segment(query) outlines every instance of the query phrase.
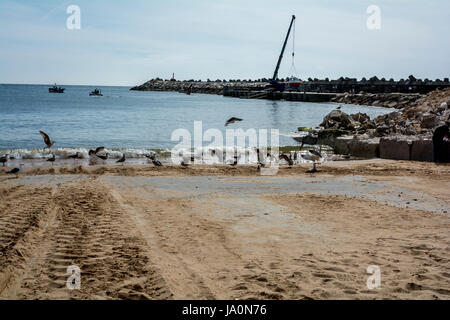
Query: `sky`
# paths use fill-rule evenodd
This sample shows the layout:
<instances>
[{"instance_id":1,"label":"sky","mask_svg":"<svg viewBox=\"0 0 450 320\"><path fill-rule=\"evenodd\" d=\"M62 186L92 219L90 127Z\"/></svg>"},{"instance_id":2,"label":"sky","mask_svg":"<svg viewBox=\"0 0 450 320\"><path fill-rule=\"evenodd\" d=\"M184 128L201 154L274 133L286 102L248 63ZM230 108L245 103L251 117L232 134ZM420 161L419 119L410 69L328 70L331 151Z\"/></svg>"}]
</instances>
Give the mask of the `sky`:
<instances>
[{"instance_id":1,"label":"sky","mask_svg":"<svg viewBox=\"0 0 450 320\"><path fill-rule=\"evenodd\" d=\"M247 79L270 78L273 73L292 14L296 14L295 37L295 73L291 68L292 37L289 41L279 73L280 77L295 75L301 78L325 78L336 79L342 76L356 78L375 76L395 79L406 78L411 74L418 78L436 79L450 76L450 0L282 0L278 1L254 0L76 0L0 0L0 83L106 85L134 86L156 77L168 79L175 73L175 79ZM71 4L80 7L80 29L68 30L66 22L70 15L66 11ZM380 29L371 30L366 26L369 15L366 10L371 4L380 7Z\"/></svg>"}]
</instances>

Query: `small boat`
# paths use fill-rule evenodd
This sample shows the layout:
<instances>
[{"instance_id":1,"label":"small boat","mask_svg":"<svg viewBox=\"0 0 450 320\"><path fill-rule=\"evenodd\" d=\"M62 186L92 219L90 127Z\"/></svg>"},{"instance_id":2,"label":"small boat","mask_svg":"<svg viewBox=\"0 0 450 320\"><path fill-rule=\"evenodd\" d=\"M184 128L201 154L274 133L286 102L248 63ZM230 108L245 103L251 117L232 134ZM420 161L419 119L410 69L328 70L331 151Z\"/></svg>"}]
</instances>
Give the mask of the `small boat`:
<instances>
[{"instance_id":1,"label":"small boat","mask_svg":"<svg viewBox=\"0 0 450 320\"><path fill-rule=\"evenodd\" d=\"M103 95L99 89L95 89L94 91L90 92L89 96L103 96Z\"/></svg>"},{"instance_id":2,"label":"small boat","mask_svg":"<svg viewBox=\"0 0 450 320\"><path fill-rule=\"evenodd\" d=\"M48 89L49 91L49 93L64 93L65 88L55 86L57 85L55 84L54 86Z\"/></svg>"}]
</instances>

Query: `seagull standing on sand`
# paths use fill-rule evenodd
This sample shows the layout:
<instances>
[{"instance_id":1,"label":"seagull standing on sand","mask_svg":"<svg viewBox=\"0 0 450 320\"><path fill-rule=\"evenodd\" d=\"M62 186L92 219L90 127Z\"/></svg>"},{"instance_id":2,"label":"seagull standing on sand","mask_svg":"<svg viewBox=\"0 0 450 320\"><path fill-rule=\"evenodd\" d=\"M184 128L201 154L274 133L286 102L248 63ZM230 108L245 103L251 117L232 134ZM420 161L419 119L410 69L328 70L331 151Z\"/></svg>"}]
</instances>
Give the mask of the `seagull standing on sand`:
<instances>
[{"instance_id":1,"label":"seagull standing on sand","mask_svg":"<svg viewBox=\"0 0 450 320\"><path fill-rule=\"evenodd\" d=\"M310 173L310 174L318 172L317 171L316 162L313 162L313 168L307 170L306 173Z\"/></svg>"},{"instance_id":2,"label":"seagull standing on sand","mask_svg":"<svg viewBox=\"0 0 450 320\"><path fill-rule=\"evenodd\" d=\"M125 154L123 154L122 158L116 161L116 163L122 163L122 166L123 164L126 160Z\"/></svg>"},{"instance_id":3,"label":"seagull standing on sand","mask_svg":"<svg viewBox=\"0 0 450 320\"><path fill-rule=\"evenodd\" d=\"M39 131L39 132L41 135L47 147L45 147L49 149L54 145L55 141L51 141L50 137L44 132L43 131Z\"/></svg>"},{"instance_id":4,"label":"seagull standing on sand","mask_svg":"<svg viewBox=\"0 0 450 320\"><path fill-rule=\"evenodd\" d=\"M3 155L5 156L0 157L0 163L4 164L3 165L4 168L5 164L8 160L8 154Z\"/></svg>"},{"instance_id":5,"label":"seagull standing on sand","mask_svg":"<svg viewBox=\"0 0 450 320\"><path fill-rule=\"evenodd\" d=\"M14 174L18 175L18 173L23 169L21 168L25 165L24 164L20 164L19 167L20 168L14 168L11 170L5 173L10 174Z\"/></svg>"},{"instance_id":6,"label":"seagull standing on sand","mask_svg":"<svg viewBox=\"0 0 450 320\"><path fill-rule=\"evenodd\" d=\"M52 157L46 160L47 161L52 163L52 167L53 165L53 164L56 159L55 154L52 154Z\"/></svg>"},{"instance_id":7,"label":"seagull standing on sand","mask_svg":"<svg viewBox=\"0 0 450 320\"><path fill-rule=\"evenodd\" d=\"M181 162L181 166L186 167L188 167L190 165L188 164L183 161Z\"/></svg>"},{"instance_id":8,"label":"seagull standing on sand","mask_svg":"<svg viewBox=\"0 0 450 320\"><path fill-rule=\"evenodd\" d=\"M77 153L73 155L69 155L68 158L71 159L79 159L80 157L80 153L79 152L75 152Z\"/></svg>"},{"instance_id":9,"label":"seagull standing on sand","mask_svg":"<svg viewBox=\"0 0 450 320\"><path fill-rule=\"evenodd\" d=\"M162 167L163 166L161 162L158 160L157 160L155 155L153 154L149 155L147 155L147 159L148 157L152 162L154 166Z\"/></svg>"},{"instance_id":10,"label":"seagull standing on sand","mask_svg":"<svg viewBox=\"0 0 450 320\"><path fill-rule=\"evenodd\" d=\"M231 117L233 118L228 119L225 124L225 127L235 122L243 121L243 119L235 117Z\"/></svg>"},{"instance_id":11,"label":"seagull standing on sand","mask_svg":"<svg viewBox=\"0 0 450 320\"><path fill-rule=\"evenodd\" d=\"M305 172L308 173L313 173L317 172L316 161L319 161L322 157L321 153L318 152L318 151L311 149L310 151L309 149L309 154L305 157L303 157L307 160L312 160L313 162L313 168L310 169Z\"/></svg>"}]
</instances>

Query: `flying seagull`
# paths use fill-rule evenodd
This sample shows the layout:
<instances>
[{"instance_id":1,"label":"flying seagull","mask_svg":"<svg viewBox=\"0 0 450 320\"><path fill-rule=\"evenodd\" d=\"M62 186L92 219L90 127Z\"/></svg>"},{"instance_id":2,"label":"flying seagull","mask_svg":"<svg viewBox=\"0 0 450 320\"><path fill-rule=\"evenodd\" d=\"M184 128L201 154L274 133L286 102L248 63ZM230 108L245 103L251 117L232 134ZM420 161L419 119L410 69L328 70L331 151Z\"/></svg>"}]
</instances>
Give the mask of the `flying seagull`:
<instances>
[{"instance_id":1,"label":"flying seagull","mask_svg":"<svg viewBox=\"0 0 450 320\"><path fill-rule=\"evenodd\" d=\"M317 151L312 149L308 151L310 152L312 156L311 157L312 160L315 161L320 160L321 157L322 159L322 155Z\"/></svg>"},{"instance_id":2,"label":"flying seagull","mask_svg":"<svg viewBox=\"0 0 450 320\"><path fill-rule=\"evenodd\" d=\"M16 175L21 171L23 166L24 166L24 164L20 164L19 167L20 168L14 168L11 170L5 173L10 174L16 174Z\"/></svg>"},{"instance_id":3,"label":"flying seagull","mask_svg":"<svg viewBox=\"0 0 450 320\"><path fill-rule=\"evenodd\" d=\"M55 141L51 141L50 137L44 132L43 131L39 131L46 145L49 149L54 145Z\"/></svg>"},{"instance_id":4,"label":"flying seagull","mask_svg":"<svg viewBox=\"0 0 450 320\"><path fill-rule=\"evenodd\" d=\"M89 153L89 156L95 155L100 152L104 150L106 148L102 146L103 147L99 147L94 150L90 149L88 155Z\"/></svg>"},{"instance_id":5,"label":"flying seagull","mask_svg":"<svg viewBox=\"0 0 450 320\"><path fill-rule=\"evenodd\" d=\"M47 161L52 163L52 167L53 165L53 164L56 159L55 154L52 154L52 157L46 160Z\"/></svg>"},{"instance_id":6,"label":"flying seagull","mask_svg":"<svg viewBox=\"0 0 450 320\"><path fill-rule=\"evenodd\" d=\"M122 163L123 164L126 160L125 154L123 154L122 158L116 161L116 163Z\"/></svg>"},{"instance_id":7,"label":"flying seagull","mask_svg":"<svg viewBox=\"0 0 450 320\"><path fill-rule=\"evenodd\" d=\"M4 164L3 165L4 168L5 164L8 160L8 154L3 155L5 156L0 157L0 163Z\"/></svg>"},{"instance_id":8,"label":"flying seagull","mask_svg":"<svg viewBox=\"0 0 450 320\"><path fill-rule=\"evenodd\" d=\"M289 156L285 154L281 154L280 157L280 159L284 159L287 163L288 161L289 166L292 166L294 163L290 155Z\"/></svg>"},{"instance_id":9,"label":"flying seagull","mask_svg":"<svg viewBox=\"0 0 450 320\"><path fill-rule=\"evenodd\" d=\"M225 124L225 127L235 122L243 121L243 119L234 117L233 117L229 119L228 119Z\"/></svg>"}]
</instances>

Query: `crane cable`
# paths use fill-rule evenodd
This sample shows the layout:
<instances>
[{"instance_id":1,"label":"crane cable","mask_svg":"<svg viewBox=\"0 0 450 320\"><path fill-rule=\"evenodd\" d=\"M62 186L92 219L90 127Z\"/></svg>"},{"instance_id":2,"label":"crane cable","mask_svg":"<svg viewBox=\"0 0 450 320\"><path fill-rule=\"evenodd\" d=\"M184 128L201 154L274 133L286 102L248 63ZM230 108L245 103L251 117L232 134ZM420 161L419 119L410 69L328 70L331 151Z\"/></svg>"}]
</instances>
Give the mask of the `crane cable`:
<instances>
[{"instance_id":1,"label":"crane cable","mask_svg":"<svg viewBox=\"0 0 450 320\"><path fill-rule=\"evenodd\" d=\"M293 28L292 43L292 60L291 67L289 73L290 73L289 77L291 78L295 78L297 73L295 65L295 37L296 25L296 21L294 20Z\"/></svg>"}]
</instances>

